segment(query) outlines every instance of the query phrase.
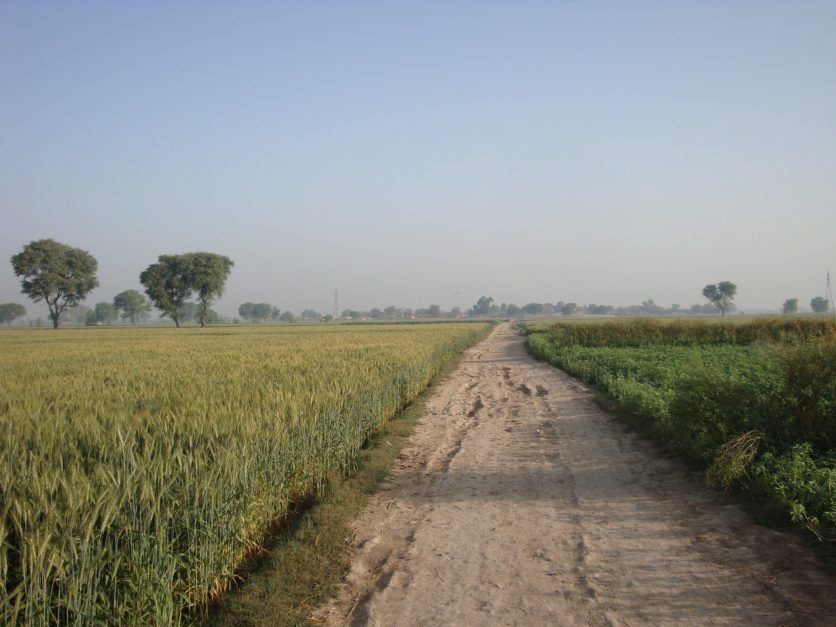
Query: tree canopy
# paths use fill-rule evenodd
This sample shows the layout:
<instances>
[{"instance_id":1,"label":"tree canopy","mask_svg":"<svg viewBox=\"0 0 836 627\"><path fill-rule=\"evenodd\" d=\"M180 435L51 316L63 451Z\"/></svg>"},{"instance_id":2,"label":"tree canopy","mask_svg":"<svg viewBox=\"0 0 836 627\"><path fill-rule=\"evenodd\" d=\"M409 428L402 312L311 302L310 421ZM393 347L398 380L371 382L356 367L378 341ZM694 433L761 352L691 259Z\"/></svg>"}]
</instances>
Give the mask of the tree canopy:
<instances>
[{"instance_id":1,"label":"tree canopy","mask_svg":"<svg viewBox=\"0 0 836 627\"><path fill-rule=\"evenodd\" d=\"M193 293L198 301L197 316L201 326L205 326L210 304L222 294L226 280L233 265L232 260L225 256L206 252L196 252L177 255L162 255L158 257L158 262L149 266L139 277L147 294L157 308L161 310L161 315L171 317L178 328L183 317L182 313Z\"/></svg>"},{"instance_id":2,"label":"tree canopy","mask_svg":"<svg viewBox=\"0 0 836 627\"><path fill-rule=\"evenodd\" d=\"M829 303L824 297L818 296L810 300L810 305L814 313L823 313L827 312L829 308Z\"/></svg>"},{"instance_id":3,"label":"tree canopy","mask_svg":"<svg viewBox=\"0 0 836 627\"><path fill-rule=\"evenodd\" d=\"M717 284L709 284L703 290L703 294L716 309L720 311L722 317L730 308L731 302L734 298L736 294L737 288L735 284L728 281L724 281Z\"/></svg>"},{"instance_id":4,"label":"tree canopy","mask_svg":"<svg viewBox=\"0 0 836 627\"><path fill-rule=\"evenodd\" d=\"M141 320L145 318L152 308L151 304L147 300L141 293L134 289L130 289L117 294L114 298L113 304L116 309L121 312L121 316L123 320L130 320L132 324L136 324L137 320Z\"/></svg>"},{"instance_id":5,"label":"tree canopy","mask_svg":"<svg viewBox=\"0 0 836 627\"><path fill-rule=\"evenodd\" d=\"M784 314L790 314L798 312L798 298L789 298L783 303L782 310Z\"/></svg>"},{"instance_id":6,"label":"tree canopy","mask_svg":"<svg viewBox=\"0 0 836 627\"><path fill-rule=\"evenodd\" d=\"M232 260L225 256L213 253L203 252L185 253L181 256L185 269L185 278L188 285L195 293L199 306L198 317L201 327L205 326L206 318L209 307L215 299L222 295L226 281L234 264Z\"/></svg>"},{"instance_id":7,"label":"tree canopy","mask_svg":"<svg viewBox=\"0 0 836 627\"><path fill-rule=\"evenodd\" d=\"M267 303L256 303L248 302L240 305L238 309L239 314L244 320L253 321L257 320L261 321L265 320L273 315L274 307Z\"/></svg>"},{"instance_id":8,"label":"tree canopy","mask_svg":"<svg viewBox=\"0 0 836 627\"><path fill-rule=\"evenodd\" d=\"M106 302L101 302L96 304L93 314L93 323L110 324L118 318L118 311L112 303Z\"/></svg>"},{"instance_id":9,"label":"tree canopy","mask_svg":"<svg viewBox=\"0 0 836 627\"><path fill-rule=\"evenodd\" d=\"M161 311L161 317L169 316L174 322L176 326L180 327L181 309L192 294L192 289L188 282L186 270L181 255L159 255L157 263L152 264L140 274L140 281L145 288L146 293L156 308Z\"/></svg>"},{"instance_id":10,"label":"tree canopy","mask_svg":"<svg viewBox=\"0 0 836 627\"><path fill-rule=\"evenodd\" d=\"M472 308L472 312L476 315L490 315L491 306L494 301L492 297L481 296L478 300L476 304Z\"/></svg>"},{"instance_id":11,"label":"tree canopy","mask_svg":"<svg viewBox=\"0 0 836 627\"><path fill-rule=\"evenodd\" d=\"M24 316L26 313L25 307L16 303L6 303L4 304L0 304L0 323L10 323L17 318Z\"/></svg>"},{"instance_id":12,"label":"tree canopy","mask_svg":"<svg viewBox=\"0 0 836 627\"><path fill-rule=\"evenodd\" d=\"M67 307L73 307L86 298L87 294L98 286L96 259L86 251L57 242L51 239L43 239L30 242L21 252L11 258L11 262L16 275L21 277L22 292L36 302L46 301L54 328L58 328L61 315Z\"/></svg>"}]
</instances>

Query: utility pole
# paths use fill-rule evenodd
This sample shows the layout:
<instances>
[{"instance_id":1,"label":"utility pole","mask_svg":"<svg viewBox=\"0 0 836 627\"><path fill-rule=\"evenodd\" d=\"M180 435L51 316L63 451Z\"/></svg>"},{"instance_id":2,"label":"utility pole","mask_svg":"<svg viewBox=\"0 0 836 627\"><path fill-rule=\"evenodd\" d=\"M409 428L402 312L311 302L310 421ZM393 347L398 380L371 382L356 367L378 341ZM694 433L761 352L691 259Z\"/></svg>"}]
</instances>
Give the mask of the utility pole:
<instances>
[{"instance_id":1,"label":"utility pole","mask_svg":"<svg viewBox=\"0 0 836 627\"><path fill-rule=\"evenodd\" d=\"M338 299L338 292L336 288L334 291L334 309L333 313L335 321L339 316Z\"/></svg>"},{"instance_id":2,"label":"utility pole","mask_svg":"<svg viewBox=\"0 0 836 627\"><path fill-rule=\"evenodd\" d=\"M828 303L830 312L836 313L836 306L834 306L834 300L830 276L830 271L828 268L827 274L827 278L825 295L825 299Z\"/></svg>"}]
</instances>

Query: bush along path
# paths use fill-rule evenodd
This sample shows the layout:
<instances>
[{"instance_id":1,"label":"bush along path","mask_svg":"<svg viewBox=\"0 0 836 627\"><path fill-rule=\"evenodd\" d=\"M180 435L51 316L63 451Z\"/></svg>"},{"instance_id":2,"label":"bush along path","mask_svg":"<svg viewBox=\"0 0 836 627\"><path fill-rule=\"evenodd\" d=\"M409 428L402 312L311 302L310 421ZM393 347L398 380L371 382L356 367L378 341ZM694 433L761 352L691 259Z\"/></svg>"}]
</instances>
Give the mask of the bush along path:
<instances>
[{"instance_id":1,"label":"bush along path","mask_svg":"<svg viewBox=\"0 0 836 627\"><path fill-rule=\"evenodd\" d=\"M743 324L636 321L555 325L529 335L531 353L606 391L623 408L633 413L629 420L647 434L707 470L708 483L744 494L762 513L768 512L774 520L790 519L829 543L836 540L836 321L825 318L759 320Z\"/></svg>"},{"instance_id":2,"label":"bush along path","mask_svg":"<svg viewBox=\"0 0 836 627\"><path fill-rule=\"evenodd\" d=\"M384 488L372 497L351 531L351 565L337 600L316 610L312 619L333 624L552 624L569 625L664 624L820 624L836 614L836 575L820 563L799 537L759 526L718 491L708 490L697 474L635 436L598 405L586 385L528 355L525 339L508 325L500 325L489 339L466 351L458 370L439 386Z\"/></svg>"}]
</instances>

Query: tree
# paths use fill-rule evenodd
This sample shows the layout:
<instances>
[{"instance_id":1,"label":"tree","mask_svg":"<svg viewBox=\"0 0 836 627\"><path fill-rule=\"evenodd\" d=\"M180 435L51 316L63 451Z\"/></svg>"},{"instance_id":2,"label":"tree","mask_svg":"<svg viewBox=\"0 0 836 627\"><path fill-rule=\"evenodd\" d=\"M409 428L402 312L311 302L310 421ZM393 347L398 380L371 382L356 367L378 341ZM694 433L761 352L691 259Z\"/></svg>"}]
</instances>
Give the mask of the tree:
<instances>
[{"instance_id":1,"label":"tree","mask_svg":"<svg viewBox=\"0 0 836 627\"><path fill-rule=\"evenodd\" d=\"M187 302L194 292L198 301L195 314L201 325L205 326L209 306L222 292L233 263L230 259L224 256L205 252L197 252L178 255L160 255L157 263L149 266L140 276L140 280L155 306L162 311L161 315L171 317L179 328L187 307L192 304Z\"/></svg>"},{"instance_id":2,"label":"tree","mask_svg":"<svg viewBox=\"0 0 836 627\"><path fill-rule=\"evenodd\" d=\"M287 310L287 311L282 312L280 316L280 321L289 322L294 322L295 320L295 316L291 311Z\"/></svg>"},{"instance_id":3,"label":"tree","mask_svg":"<svg viewBox=\"0 0 836 627\"><path fill-rule=\"evenodd\" d=\"M247 302L240 305L238 309L239 315L245 320L249 320L253 317L253 313L255 306L255 304L251 302Z\"/></svg>"},{"instance_id":4,"label":"tree","mask_svg":"<svg viewBox=\"0 0 836 627\"><path fill-rule=\"evenodd\" d=\"M492 302L493 304L494 298L490 297L481 296L473 307L472 310L475 315L489 315Z\"/></svg>"},{"instance_id":5,"label":"tree","mask_svg":"<svg viewBox=\"0 0 836 627\"><path fill-rule=\"evenodd\" d=\"M721 313L721 318L730 309L730 305L736 294L737 286L729 281L725 281L718 284L709 284L703 290L703 294Z\"/></svg>"},{"instance_id":6,"label":"tree","mask_svg":"<svg viewBox=\"0 0 836 627\"><path fill-rule=\"evenodd\" d=\"M320 320L323 316L314 310L310 309L305 309L301 314L301 318L307 320Z\"/></svg>"},{"instance_id":7,"label":"tree","mask_svg":"<svg viewBox=\"0 0 836 627\"><path fill-rule=\"evenodd\" d=\"M522 306L521 311L526 314L533 315L540 315L544 313L544 305L541 303L532 302Z\"/></svg>"},{"instance_id":8,"label":"tree","mask_svg":"<svg viewBox=\"0 0 836 627\"><path fill-rule=\"evenodd\" d=\"M11 324L11 322L17 318L24 316L26 313L24 306L16 303L6 303L1 305L0 306L0 323L6 323Z\"/></svg>"},{"instance_id":9,"label":"tree","mask_svg":"<svg viewBox=\"0 0 836 627\"><path fill-rule=\"evenodd\" d=\"M272 316L274 310L273 306L267 303L255 303L247 302L239 306L238 311L240 316L246 320L255 320L262 321Z\"/></svg>"},{"instance_id":10,"label":"tree","mask_svg":"<svg viewBox=\"0 0 836 627\"><path fill-rule=\"evenodd\" d=\"M813 298L810 302L810 305L814 313L823 313L827 312L829 308L829 304L827 300L823 297L818 296Z\"/></svg>"},{"instance_id":11,"label":"tree","mask_svg":"<svg viewBox=\"0 0 836 627\"><path fill-rule=\"evenodd\" d=\"M153 307L141 293L133 289L129 289L118 294L114 297L113 304L114 308L121 313L122 320L130 320L133 325L137 324L137 320L144 320Z\"/></svg>"},{"instance_id":12,"label":"tree","mask_svg":"<svg viewBox=\"0 0 836 627\"><path fill-rule=\"evenodd\" d=\"M567 316L574 314L577 310L577 303L565 303L560 309L560 314Z\"/></svg>"},{"instance_id":13,"label":"tree","mask_svg":"<svg viewBox=\"0 0 836 627\"><path fill-rule=\"evenodd\" d=\"M789 298L783 303L782 310L784 314L792 314L798 311L798 298Z\"/></svg>"},{"instance_id":14,"label":"tree","mask_svg":"<svg viewBox=\"0 0 836 627\"><path fill-rule=\"evenodd\" d=\"M50 239L31 241L21 252L11 258L11 262L16 275L21 278L22 293L30 297L34 302L46 301L54 328L58 328L61 315L67 307L73 307L83 300L99 284L96 276L97 260L86 251L63 244Z\"/></svg>"},{"instance_id":15,"label":"tree","mask_svg":"<svg viewBox=\"0 0 836 627\"><path fill-rule=\"evenodd\" d=\"M118 313L114 305L108 302L100 302L95 305L94 314L94 323L110 324L118 318Z\"/></svg>"},{"instance_id":16,"label":"tree","mask_svg":"<svg viewBox=\"0 0 836 627\"><path fill-rule=\"evenodd\" d=\"M653 298L647 300L642 302L641 309L642 313L652 315L658 315L664 313L664 309L656 304Z\"/></svg>"},{"instance_id":17,"label":"tree","mask_svg":"<svg viewBox=\"0 0 836 627\"><path fill-rule=\"evenodd\" d=\"M223 293L224 286L234 262L226 256L205 252L196 252L181 255L182 264L186 283L196 294L196 298L199 303L198 317L201 327L205 326L207 312L213 301Z\"/></svg>"},{"instance_id":18,"label":"tree","mask_svg":"<svg viewBox=\"0 0 836 627\"><path fill-rule=\"evenodd\" d=\"M145 288L146 293L153 303L155 307L161 311L161 317L169 316L175 323L176 327L180 327L182 307L190 297L192 293L192 288L188 281L187 271L181 255L159 255L157 263L152 264L140 274L140 281Z\"/></svg>"},{"instance_id":19,"label":"tree","mask_svg":"<svg viewBox=\"0 0 836 627\"><path fill-rule=\"evenodd\" d=\"M509 316L515 316L519 314L520 312L520 307L513 303L506 306L506 314Z\"/></svg>"}]
</instances>

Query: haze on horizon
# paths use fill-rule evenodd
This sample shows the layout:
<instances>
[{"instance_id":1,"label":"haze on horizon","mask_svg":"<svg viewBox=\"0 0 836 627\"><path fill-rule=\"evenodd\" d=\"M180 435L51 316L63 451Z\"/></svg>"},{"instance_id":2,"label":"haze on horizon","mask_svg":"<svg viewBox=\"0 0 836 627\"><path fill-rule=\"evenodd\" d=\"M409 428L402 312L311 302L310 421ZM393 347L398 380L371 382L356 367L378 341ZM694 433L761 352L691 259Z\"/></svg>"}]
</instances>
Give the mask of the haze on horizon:
<instances>
[{"instance_id":1,"label":"haze on horizon","mask_svg":"<svg viewBox=\"0 0 836 627\"><path fill-rule=\"evenodd\" d=\"M339 288L341 308L471 306L481 294L520 305L534 301L630 305L652 298L661 305L698 303L705 284L728 280L738 284L738 309L777 311L786 298L797 297L803 307L824 292L826 269L836 267L836 2L542 3L538 2L320 3L70 3L6 1L0 12L0 302L20 302L33 317L41 310L23 295L8 259L33 239L50 238L90 251L98 260L100 286L84 302L89 306L139 285L138 274L161 254L204 250L227 255L236 262L223 297L213 308L231 317L243 301L268 302L282 309L332 311L334 288Z\"/></svg>"}]
</instances>

